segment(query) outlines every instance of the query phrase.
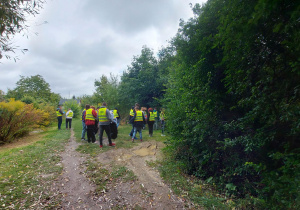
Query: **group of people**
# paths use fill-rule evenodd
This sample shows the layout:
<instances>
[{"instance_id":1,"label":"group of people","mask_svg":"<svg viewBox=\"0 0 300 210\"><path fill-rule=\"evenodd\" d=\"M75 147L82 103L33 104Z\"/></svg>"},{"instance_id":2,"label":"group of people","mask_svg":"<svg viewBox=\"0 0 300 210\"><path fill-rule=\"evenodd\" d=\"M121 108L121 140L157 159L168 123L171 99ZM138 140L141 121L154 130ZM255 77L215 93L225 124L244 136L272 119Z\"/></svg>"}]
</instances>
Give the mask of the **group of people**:
<instances>
[{"instance_id":1,"label":"group of people","mask_svg":"<svg viewBox=\"0 0 300 210\"><path fill-rule=\"evenodd\" d=\"M149 137L152 137L153 133L153 132L154 125L157 131L158 127L158 121L160 120L161 122L162 136L166 136L164 135L165 123L165 110L161 108L161 112L159 115L157 109L155 108L148 108L148 114L147 112L147 108L145 107L140 108L140 106L137 102L134 107L133 105L132 107L129 114L129 123L132 124L132 129L129 135L133 143L136 138L137 132L139 132L140 141L143 141L142 136L142 131L145 127L146 124L148 124L149 130Z\"/></svg>"},{"instance_id":2,"label":"group of people","mask_svg":"<svg viewBox=\"0 0 300 210\"><path fill-rule=\"evenodd\" d=\"M112 134L111 125L112 122L116 124L116 128L119 126L121 119L118 109L116 108L110 111L107 107L107 103L103 102L101 107L96 107L86 104L85 108L82 112L81 121L82 119L82 131L81 140L86 141L89 143L93 143L96 142L96 135L99 129L99 134L100 148L104 147L103 146L103 134L105 130L108 138L109 146L116 146L112 141L111 132ZM165 110L161 109L160 115L156 108L151 108L141 107L137 102L134 107L132 105L129 115L129 123L132 124L132 129L129 135L133 143L135 139L137 139L136 135L139 133L140 141L143 141L142 134L142 130L145 129L145 125L148 124L149 132L149 137L153 137L153 129L159 130L158 129L159 120L161 123L161 128L162 132L161 135L164 136L165 124L166 120L165 115ZM66 129L71 129L72 119L74 114L70 107L66 114ZM58 129L61 129L62 117L65 113L60 106L56 110L58 122ZM84 138L87 132L87 140Z\"/></svg>"},{"instance_id":3,"label":"group of people","mask_svg":"<svg viewBox=\"0 0 300 210\"><path fill-rule=\"evenodd\" d=\"M116 127L118 127L120 123L121 118L119 113L117 109L116 108L111 112L107 107L107 103L103 102L101 107L96 108L87 104L84 109L82 113L82 133L81 140L86 140L85 137L85 133L87 133L87 141L88 143L92 143L96 142L96 135L99 129L99 134L100 148L104 147L103 146L103 136L104 130L106 133L108 138L109 144L109 146L115 146L115 143L112 142L111 133L111 122L116 123Z\"/></svg>"},{"instance_id":4,"label":"group of people","mask_svg":"<svg viewBox=\"0 0 300 210\"><path fill-rule=\"evenodd\" d=\"M66 114L66 129L71 129L73 114L74 116L73 110L72 112L71 108L68 108L68 110ZM58 122L58 129L61 129L62 121L62 117L65 112L63 111L61 106L59 106L56 111Z\"/></svg>"}]
</instances>

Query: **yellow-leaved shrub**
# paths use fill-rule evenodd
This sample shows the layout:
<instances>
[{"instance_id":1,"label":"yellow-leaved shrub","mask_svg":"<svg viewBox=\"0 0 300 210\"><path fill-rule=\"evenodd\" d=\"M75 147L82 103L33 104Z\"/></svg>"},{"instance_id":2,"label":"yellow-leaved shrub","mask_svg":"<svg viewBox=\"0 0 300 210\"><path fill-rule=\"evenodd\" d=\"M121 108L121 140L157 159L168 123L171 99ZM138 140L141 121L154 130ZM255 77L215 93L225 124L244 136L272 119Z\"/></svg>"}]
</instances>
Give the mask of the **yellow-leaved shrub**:
<instances>
[{"instance_id":1,"label":"yellow-leaved shrub","mask_svg":"<svg viewBox=\"0 0 300 210\"><path fill-rule=\"evenodd\" d=\"M50 124L50 113L46 111L39 109L34 108L33 104L26 104L20 101L16 101L13 99L11 99L7 102L0 102L0 144L2 144L13 141L17 137L23 136L31 130L35 128L46 126Z\"/></svg>"}]
</instances>

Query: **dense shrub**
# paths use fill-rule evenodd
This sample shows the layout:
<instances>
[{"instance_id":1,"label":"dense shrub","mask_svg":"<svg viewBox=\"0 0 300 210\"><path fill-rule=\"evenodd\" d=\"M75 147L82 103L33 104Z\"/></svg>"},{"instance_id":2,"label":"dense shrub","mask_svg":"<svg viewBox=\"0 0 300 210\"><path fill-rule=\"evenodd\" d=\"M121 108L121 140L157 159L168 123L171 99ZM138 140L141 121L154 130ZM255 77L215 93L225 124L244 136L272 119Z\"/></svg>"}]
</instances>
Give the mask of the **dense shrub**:
<instances>
[{"instance_id":1,"label":"dense shrub","mask_svg":"<svg viewBox=\"0 0 300 210\"><path fill-rule=\"evenodd\" d=\"M202 8L198 5L194 7L195 17L186 22L182 22L177 36L172 40L172 44L177 51L170 72L167 92L164 101L168 109L168 128L172 136L171 144L174 149L174 158L181 162L183 171L214 183L229 195L242 198L247 197L257 197L267 209L286 208L294 209L299 208L300 191L299 150L300 128L299 83L300 79L299 62L299 26L298 14L299 8L295 2L264 0L243 1L237 0L228 1L210 0Z\"/></svg>"},{"instance_id":2,"label":"dense shrub","mask_svg":"<svg viewBox=\"0 0 300 210\"><path fill-rule=\"evenodd\" d=\"M32 104L26 104L20 101L16 101L13 99L11 99L7 102L0 102L0 144L5 144L3 143L11 142L14 138L22 136L26 134L34 128L49 125L50 121L49 120L49 113L39 109L35 109Z\"/></svg>"},{"instance_id":3,"label":"dense shrub","mask_svg":"<svg viewBox=\"0 0 300 210\"><path fill-rule=\"evenodd\" d=\"M71 109L72 110L74 115L73 114L73 118L80 118L81 116L81 107L78 105L76 100L68 100L70 101L66 101L63 105L65 113L67 112L70 107Z\"/></svg>"}]
</instances>

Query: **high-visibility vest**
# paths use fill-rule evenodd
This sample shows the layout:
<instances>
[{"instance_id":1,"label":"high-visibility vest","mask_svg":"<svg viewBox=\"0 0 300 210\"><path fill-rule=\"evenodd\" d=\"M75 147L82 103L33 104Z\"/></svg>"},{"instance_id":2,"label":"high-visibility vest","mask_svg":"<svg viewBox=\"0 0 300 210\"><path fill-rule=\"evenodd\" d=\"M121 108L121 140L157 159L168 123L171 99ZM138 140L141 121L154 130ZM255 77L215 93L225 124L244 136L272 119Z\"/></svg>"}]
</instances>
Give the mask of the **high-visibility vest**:
<instances>
[{"instance_id":1,"label":"high-visibility vest","mask_svg":"<svg viewBox=\"0 0 300 210\"><path fill-rule=\"evenodd\" d=\"M62 115L59 110L56 111L57 117L63 116Z\"/></svg>"},{"instance_id":2,"label":"high-visibility vest","mask_svg":"<svg viewBox=\"0 0 300 210\"><path fill-rule=\"evenodd\" d=\"M155 121L155 114L153 112L149 112L150 114L149 121Z\"/></svg>"},{"instance_id":3,"label":"high-visibility vest","mask_svg":"<svg viewBox=\"0 0 300 210\"><path fill-rule=\"evenodd\" d=\"M166 120L165 114L163 113L161 113L160 116L161 119L164 118L163 120Z\"/></svg>"},{"instance_id":4,"label":"high-visibility vest","mask_svg":"<svg viewBox=\"0 0 300 210\"><path fill-rule=\"evenodd\" d=\"M85 110L86 112L86 110L85 108L82 112L82 115Z\"/></svg>"},{"instance_id":5,"label":"high-visibility vest","mask_svg":"<svg viewBox=\"0 0 300 210\"><path fill-rule=\"evenodd\" d=\"M130 111L130 116L134 116L134 112L132 108Z\"/></svg>"},{"instance_id":6,"label":"high-visibility vest","mask_svg":"<svg viewBox=\"0 0 300 210\"><path fill-rule=\"evenodd\" d=\"M91 109L86 110L86 115L85 120L93 120L94 122L95 118L92 113L93 109L89 108Z\"/></svg>"},{"instance_id":7,"label":"high-visibility vest","mask_svg":"<svg viewBox=\"0 0 300 210\"><path fill-rule=\"evenodd\" d=\"M99 111L99 116L98 114L99 118L99 122L106 122L110 121L107 119L106 112L107 108L100 108Z\"/></svg>"},{"instance_id":8,"label":"high-visibility vest","mask_svg":"<svg viewBox=\"0 0 300 210\"><path fill-rule=\"evenodd\" d=\"M142 111L136 111L136 116L134 121L136 122L139 121L143 121L143 115Z\"/></svg>"},{"instance_id":9,"label":"high-visibility vest","mask_svg":"<svg viewBox=\"0 0 300 210\"><path fill-rule=\"evenodd\" d=\"M119 117L118 110L113 110L113 113L115 118Z\"/></svg>"},{"instance_id":10,"label":"high-visibility vest","mask_svg":"<svg viewBox=\"0 0 300 210\"><path fill-rule=\"evenodd\" d=\"M72 118L74 113L72 112L74 111L69 111L67 117L71 117Z\"/></svg>"}]
</instances>

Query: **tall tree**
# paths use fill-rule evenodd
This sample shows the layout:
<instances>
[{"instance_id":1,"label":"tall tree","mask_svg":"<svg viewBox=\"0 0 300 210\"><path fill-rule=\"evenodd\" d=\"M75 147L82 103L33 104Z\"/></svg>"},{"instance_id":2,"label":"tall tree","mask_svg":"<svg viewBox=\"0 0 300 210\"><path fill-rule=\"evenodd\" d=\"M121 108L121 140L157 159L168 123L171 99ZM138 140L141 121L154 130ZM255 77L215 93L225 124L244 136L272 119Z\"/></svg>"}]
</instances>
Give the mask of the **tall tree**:
<instances>
[{"instance_id":1,"label":"tall tree","mask_svg":"<svg viewBox=\"0 0 300 210\"><path fill-rule=\"evenodd\" d=\"M28 25L25 24L28 15L36 15L42 6L45 1L43 0L1 0L0 5L0 59L5 55L7 59L11 57L5 53L11 52L15 52L16 48L11 42L11 40L15 34L22 32L28 28ZM22 51L26 51L26 49L22 49Z\"/></svg>"},{"instance_id":2,"label":"tall tree","mask_svg":"<svg viewBox=\"0 0 300 210\"><path fill-rule=\"evenodd\" d=\"M6 97L9 98L16 98L14 99L18 100L22 99L25 96L30 96L36 99L42 100L48 102L58 102L52 100L57 100L58 96L57 94L52 93L50 87L49 83L47 83L41 75L36 75L28 77L20 76L20 80L16 83L16 88L12 90L8 90Z\"/></svg>"},{"instance_id":3,"label":"tall tree","mask_svg":"<svg viewBox=\"0 0 300 210\"><path fill-rule=\"evenodd\" d=\"M112 74L111 73L109 79L108 77L104 75L101 76L100 80L96 80L94 84L96 91L94 94L94 95L97 99L97 103L101 103L105 101L111 109L112 109L118 106L119 104L119 95L118 90L119 84L118 77Z\"/></svg>"},{"instance_id":4,"label":"tall tree","mask_svg":"<svg viewBox=\"0 0 300 210\"><path fill-rule=\"evenodd\" d=\"M162 88L158 84L158 71L157 60L153 54L152 50L143 45L143 47L140 56L134 56L133 61L126 71L121 77L120 92L120 100L122 100L122 103L127 105L128 107L133 105L138 102L143 106L152 106L157 104L156 98L160 97Z\"/></svg>"}]
</instances>

